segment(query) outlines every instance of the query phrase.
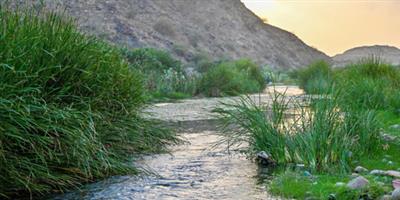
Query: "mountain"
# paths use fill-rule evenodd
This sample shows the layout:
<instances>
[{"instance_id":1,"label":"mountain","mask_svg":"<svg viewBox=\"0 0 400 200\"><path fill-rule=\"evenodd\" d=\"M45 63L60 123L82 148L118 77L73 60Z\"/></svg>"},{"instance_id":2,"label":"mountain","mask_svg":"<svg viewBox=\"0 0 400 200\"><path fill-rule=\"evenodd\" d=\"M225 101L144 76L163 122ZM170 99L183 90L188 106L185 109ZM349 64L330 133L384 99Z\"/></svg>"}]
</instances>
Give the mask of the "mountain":
<instances>
[{"instance_id":1,"label":"mountain","mask_svg":"<svg viewBox=\"0 0 400 200\"><path fill-rule=\"evenodd\" d=\"M325 60L330 61L330 57L306 44L293 34L279 28L266 24L258 17L244 6L240 0L43 0L47 5L48 9L57 9L62 11L76 19L81 29L86 32L106 39L112 42L130 47L152 47L165 49L171 52L177 57L186 62L192 61L201 55L207 55L212 59L228 59L249 58L262 65L266 65L277 68L293 68L305 66L316 60ZM40 4L40 0L15 0L22 4L35 4L36 8Z\"/></svg>"},{"instance_id":2,"label":"mountain","mask_svg":"<svg viewBox=\"0 0 400 200\"><path fill-rule=\"evenodd\" d=\"M353 63L366 58L377 57L383 61L392 64L396 65L400 65L400 49L392 46L380 45L376 45L372 46L365 46L353 48L348 50L341 54L335 55L333 59L334 66L344 66L347 64Z\"/></svg>"}]
</instances>

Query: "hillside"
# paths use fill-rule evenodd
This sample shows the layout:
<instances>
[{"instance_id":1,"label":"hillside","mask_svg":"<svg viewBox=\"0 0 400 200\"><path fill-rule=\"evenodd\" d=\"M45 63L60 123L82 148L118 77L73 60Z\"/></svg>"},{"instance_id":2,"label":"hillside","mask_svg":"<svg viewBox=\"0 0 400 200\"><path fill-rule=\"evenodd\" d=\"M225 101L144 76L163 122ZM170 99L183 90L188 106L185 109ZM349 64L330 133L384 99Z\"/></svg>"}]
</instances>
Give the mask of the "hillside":
<instances>
[{"instance_id":1,"label":"hillside","mask_svg":"<svg viewBox=\"0 0 400 200\"><path fill-rule=\"evenodd\" d=\"M400 65L400 49L397 48L392 46L379 45L376 45L372 46L365 46L353 48L348 50L341 54L336 55L333 57L334 65L335 66L343 66L347 64L353 63L365 58L372 57L372 56L377 57L383 61L392 64L396 65Z\"/></svg>"},{"instance_id":2,"label":"hillside","mask_svg":"<svg viewBox=\"0 0 400 200\"><path fill-rule=\"evenodd\" d=\"M308 64L315 60L331 60L325 54L307 45L292 33L264 23L238 0L204 0L200 1L184 0L90 0L86 1L80 0L47 0L48 8L53 9L66 10L67 14L76 18L81 29L87 32L107 39L113 42L131 47L155 47L169 50L177 57L188 62L195 60L200 55L206 55L213 59L229 58L227 59L249 58L262 65L268 65L273 67L288 68L300 67ZM30 1L19 0L25 3Z\"/></svg>"}]
</instances>

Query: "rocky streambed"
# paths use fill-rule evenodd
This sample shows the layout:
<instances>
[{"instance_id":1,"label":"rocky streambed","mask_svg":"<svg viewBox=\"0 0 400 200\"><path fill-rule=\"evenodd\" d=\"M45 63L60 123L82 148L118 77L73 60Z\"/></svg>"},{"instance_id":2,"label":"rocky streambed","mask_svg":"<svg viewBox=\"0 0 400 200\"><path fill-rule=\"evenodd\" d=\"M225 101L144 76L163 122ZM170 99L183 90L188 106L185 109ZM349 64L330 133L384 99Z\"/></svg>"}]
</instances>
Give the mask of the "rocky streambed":
<instances>
[{"instance_id":1,"label":"rocky streambed","mask_svg":"<svg viewBox=\"0 0 400 200\"><path fill-rule=\"evenodd\" d=\"M239 97L229 98L211 98L184 100L176 103L163 103L157 104L147 110L153 117L168 122L177 128L181 136L186 142L182 145L171 147L170 154L163 154L144 156L134 162L137 166L149 172L138 176L117 176L95 183L89 184L78 190L58 196L51 199L180 199L277 199L267 193L263 179L266 169L259 169L258 165L246 158L244 154L237 151L228 151L225 145L215 145L220 139L214 117L210 112L221 102L233 101ZM271 99L267 93L250 95L255 102L267 102ZM295 87L288 87L287 95L299 95L302 91ZM287 86L274 88L285 92Z\"/></svg>"}]
</instances>

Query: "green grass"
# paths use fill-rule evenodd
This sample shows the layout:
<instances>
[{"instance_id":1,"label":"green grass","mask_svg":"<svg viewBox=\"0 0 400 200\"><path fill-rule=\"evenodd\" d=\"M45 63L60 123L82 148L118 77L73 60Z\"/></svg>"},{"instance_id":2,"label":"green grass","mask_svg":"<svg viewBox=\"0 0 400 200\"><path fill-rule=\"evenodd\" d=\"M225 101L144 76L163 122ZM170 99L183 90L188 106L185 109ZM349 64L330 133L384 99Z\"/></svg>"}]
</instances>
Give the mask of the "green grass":
<instances>
[{"instance_id":1,"label":"green grass","mask_svg":"<svg viewBox=\"0 0 400 200\"><path fill-rule=\"evenodd\" d=\"M291 76L298 79L299 85L300 89L301 88L305 91L310 94L323 94L331 91L331 87L333 79L334 79L334 75L333 71L327 63L323 61L318 61L303 69L300 69L291 73Z\"/></svg>"},{"instance_id":2,"label":"green grass","mask_svg":"<svg viewBox=\"0 0 400 200\"><path fill-rule=\"evenodd\" d=\"M362 196L368 195L371 199L376 199L385 194L391 193L391 188L388 186L390 181L389 179L385 180L384 178L380 179L376 179L375 177L367 175L365 177L370 181L370 185L367 188L359 190L351 190L346 188L346 186L336 186L336 183L341 182L347 183L351 178L346 175L338 175L316 174L311 177L307 177L298 172L292 171L287 171L284 173L279 175L272 180L268 188L271 193L287 198L304 199L308 198L322 200L328 199L329 196L333 196L337 199L358 200ZM385 182L385 186L380 185L379 182Z\"/></svg>"},{"instance_id":3,"label":"green grass","mask_svg":"<svg viewBox=\"0 0 400 200\"><path fill-rule=\"evenodd\" d=\"M249 93L254 93L262 91L265 87L265 80L262 73L260 68L255 64L249 60L245 59L231 62L221 62L210 68L204 73L200 79L198 89L198 93L208 96L214 97L217 96L230 96Z\"/></svg>"},{"instance_id":4,"label":"green grass","mask_svg":"<svg viewBox=\"0 0 400 200\"><path fill-rule=\"evenodd\" d=\"M306 99L301 101L290 99L276 92L272 94L273 103L265 105L257 105L251 100L246 98L232 103L224 104L219 108L215 110L222 122L222 128L226 141L232 145L244 143L249 143L249 152L267 151L272 157L278 164L297 163L304 163L311 171L334 173L343 173L348 172L352 161L376 151L380 144L379 135L380 124L377 120L375 111L355 111L340 107L340 101L334 96L322 96L321 100ZM294 111L298 113L289 114Z\"/></svg>"},{"instance_id":5,"label":"green grass","mask_svg":"<svg viewBox=\"0 0 400 200\"><path fill-rule=\"evenodd\" d=\"M119 51L103 42L81 34L70 20L54 14L39 15L31 10L12 11L4 7L0 7L1 34L0 44L0 198L12 197L29 194L36 196L62 191L72 187L77 187L82 183L116 174L130 174L138 172L129 162L134 153L161 151L165 145L179 142L171 131L164 129L160 123L142 118L142 110L146 105L141 75L125 62Z\"/></svg>"},{"instance_id":6,"label":"green grass","mask_svg":"<svg viewBox=\"0 0 400 200\"><path fill-rule=\"evenodd\" d=\"M166 101L191 97L195 94L197 87L197 77L186 74L183 68L182 63L171 56L168 52L151 48L138 48L140 49L127 50L125 49L122 51L127 60L130 64L130 67L140 72L144 80L146 93L149 97L147 98L153 101Z\"/></svg>"}]
</instances>

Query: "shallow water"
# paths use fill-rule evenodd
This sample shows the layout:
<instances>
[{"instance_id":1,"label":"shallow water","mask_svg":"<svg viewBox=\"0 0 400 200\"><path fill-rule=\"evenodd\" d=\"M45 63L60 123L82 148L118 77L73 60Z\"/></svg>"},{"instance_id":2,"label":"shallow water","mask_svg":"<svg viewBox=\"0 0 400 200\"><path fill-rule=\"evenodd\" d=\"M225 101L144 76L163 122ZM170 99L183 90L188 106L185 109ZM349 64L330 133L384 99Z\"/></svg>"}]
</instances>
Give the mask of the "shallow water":
<instances>
[{"instance_id":1,"label":"shallow water","mask_svg":"<svg viewBox=\"0 0 400 200\"><path fill-rule=\"evenodd\" d=\"M173 147L170 154L163 154L148 156L136 161L137 166L153 173L145 174L138 176L115 176L99 182L87 185L79 191L71 192L51 198L64 200L81 199L97 200L105 199L211 199L279 199L269 195L262 177L270 177L265 173L266 169L260 169L258 165L245 157L246 156L238 151L228 151L225 145L214 146L220 139L210 112L219 102L231 100L235 98L207 98L209 99L185 100L179 103L159 104L150 110L154 117L171 122L180 130L182 138L186 140L185 144ZM270 100L269 96L263 94L259 95L253 95L250 97L264 103ZM287 93L294 96L301 94L297 87L290 87ZM286 90L282 86L280 90Z\"/></svg>"},{"instance_id":2,"label":"shallow water","mask_svg":"<svg viewBox=\"0 0 400 200\"><path fill-rule=\"evenodd\" d=\"M215 147L215 142L219 141L219 136L213 131L204 131L196 133L183 133L182 135L189 143L182 145L173 148L171 154L164 154L144 157L142 160L138 161L138 165L155 173L152 175L142 175L141 177L129 176L121 176L115 177L96 183L87 186L79 192L74 192L54 198L57 199L274 199L266 191L265 184L258 184L259 180L258 167L255 163L246 158L243 154L236 151L232 151L228 152L224 146Z\"/></svg>"}]
</instances>

